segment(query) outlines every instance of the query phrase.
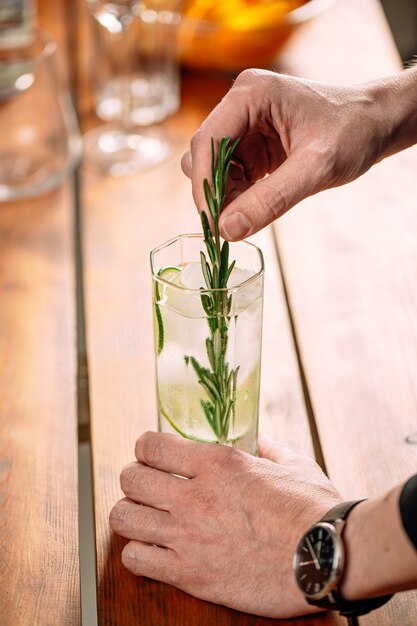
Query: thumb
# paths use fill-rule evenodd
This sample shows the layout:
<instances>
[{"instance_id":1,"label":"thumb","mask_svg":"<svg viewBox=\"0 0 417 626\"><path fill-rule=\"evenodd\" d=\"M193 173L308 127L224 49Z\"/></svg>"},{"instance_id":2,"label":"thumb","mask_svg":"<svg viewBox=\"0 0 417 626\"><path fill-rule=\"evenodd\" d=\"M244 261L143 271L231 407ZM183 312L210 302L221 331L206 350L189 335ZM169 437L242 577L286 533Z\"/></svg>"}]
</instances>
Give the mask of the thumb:
<instances>
[{"instance_id":1,"label":"thumb","mask_svg":"<svg viewBox=\"0 0 417 626\"><path fill-rule=\"evenodd\" d=\"M223 238L230 241L240 240L255 233L275 220L303 199L321 189L318 168L314 166L314 159L309 159L294 152L285 160L283 164L267 177L254 184L232 201L223 211L219 222L220 232Z\"/></svg>"}]
</instances>

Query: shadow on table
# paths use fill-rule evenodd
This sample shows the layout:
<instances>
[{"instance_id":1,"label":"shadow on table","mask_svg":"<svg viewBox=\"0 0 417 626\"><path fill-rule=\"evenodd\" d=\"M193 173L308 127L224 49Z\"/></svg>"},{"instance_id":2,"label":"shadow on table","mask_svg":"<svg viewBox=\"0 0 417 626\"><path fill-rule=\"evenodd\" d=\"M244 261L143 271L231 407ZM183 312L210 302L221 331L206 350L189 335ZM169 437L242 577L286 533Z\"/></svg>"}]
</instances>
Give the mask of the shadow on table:
<instances>
[{"instance_id":1,"label":"shadow on table","mask_svg":"<svg viewBox=\"0 0 417 626\"><path fill-rule=\"evenodd\" d=\"M143 577L136 577L123 567L120 556L127 541L120 537L113 535L110 540L103 573L98 582L98 624L110 626L266 626L270 624L291 625L314 626L314 621L321 625L331 625L331 621L316 617L299 620L273 620L245 614L197 599L169 585Z\"/></svg>"}]
</instances>

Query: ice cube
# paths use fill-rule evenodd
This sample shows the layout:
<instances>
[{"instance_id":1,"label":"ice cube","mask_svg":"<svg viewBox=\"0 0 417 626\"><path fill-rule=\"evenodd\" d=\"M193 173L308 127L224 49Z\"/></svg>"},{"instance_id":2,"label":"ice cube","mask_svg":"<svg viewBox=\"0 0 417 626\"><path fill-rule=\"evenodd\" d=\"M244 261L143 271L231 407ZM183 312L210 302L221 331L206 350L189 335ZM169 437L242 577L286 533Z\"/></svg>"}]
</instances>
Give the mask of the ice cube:
<instances>
[{"instance_id":1,"label":"ice cube","mask_svg":"<svg viewBox=\"0 0 417 626\"><path fill-rule=\"evenodd\" d=\"M232 295L232 307L231 311L233 315L237 315L243 310L261 297L262 294L263 282L262 278L258 278L246 285L238 288ZM237 287L249 279L254 276L254 272L247 269L234 268L229 279L228 284L229 288Z\"/></svg>"},{"instance_id":2,"label":"ice cube","mask_svg":"<svg viewBox=\"0 0 417 626\"><path fill-rule=\"evenodd\" d=\"M250 278L254 273L247 269L243 269L235 266L232 271L227 284L228 288L236 287L242 283Z\"/></svg>"},{"instance_id":3,"label":"ice cube","mask_svg":"<svg viewBox=\"0 0 417 626\"><path fill-rule=\"evenodd\" d=\"M183 286L189 289L207 288L204 279L200 262L190 262L182 268L180 280ZM227 287L232 288L237 286L245 281L253 275L253 272L247 269L243 269L238 267L234 267L228 281Z\"/></svg>"},{"instance_id":4,"label":"ice cube","mask_svg":"<svg viewBox=\"0 0 417 626\"><path fill-rule=\"evenodd\" d=\"M162 351L157 360L158 380L160 385L174 384L186 379L188 372L184 357L184 348L173 341L167 341Z\"/></svg>"},{"instance_id":5,"label":"ice cube","mask_svg":"<svg viewBox=\"0 0 417 626\"><path fill-rule=\"evenodd\" d=\"M262 281L256 280L255 282L239 289L233 294L232 301L232 313L235 315L245 308L261 296L262 290ZM198 290L201 288L207 289L204 279L200 262L191 262L183 267L179 276L178 284L187 289ZM174 307L185 315L192 317L196 317L204 313L202 309L200 296L196 294L195 298L189 294L182 294L182 303L177 301L181 294L176 299ZM234 289L252 277L255 273L248 269L234 267L228 281L227 288ZM173 305L173 298L169 297L168 302Z\"/></svg>"},{"instance_id":6,"label":"ice cube","mask_svg":"<svg viewBox=\"0 0 417 626\"><path fill-rule=\"evenodd\" d=\"M201 266L201 262L190 262L182 268L181 275L181 281L184 287L188 289L195 289L206 288Z\"/></svg>"}]
</instances>

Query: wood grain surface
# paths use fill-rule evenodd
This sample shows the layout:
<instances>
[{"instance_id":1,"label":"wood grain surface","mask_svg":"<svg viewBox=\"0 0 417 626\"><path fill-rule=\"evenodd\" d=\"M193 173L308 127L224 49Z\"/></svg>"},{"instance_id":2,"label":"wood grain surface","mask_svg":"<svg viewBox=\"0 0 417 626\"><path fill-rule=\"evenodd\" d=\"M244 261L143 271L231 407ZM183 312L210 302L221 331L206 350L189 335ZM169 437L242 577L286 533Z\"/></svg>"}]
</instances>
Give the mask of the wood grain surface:
<instances>
[{"instance_id":1,"label":"wood grain surface","mask_svg":"<svg viewBox=\"0 0 417 626\"><path fill-rule=\"evenodd\" d=\"M124 542L111 536L108 524L109 510L122 495L119 485L119 476L122 466L134 458L134 441L144 430L157 428L154 373L154 356L151 311L151 284L149 250L178 233L200 231L199 220L191 199L190 184L180 171L180 157L187 146L192 133L212 105L218 101L228 84L215 83L209 90L206 82L191 79L185 84L182 113L168 121L164 128L173 140L174 155L166 164L135 177L122 180L99 178L86 167L83 180L83 226L87 340L89 363L97 548L99 623L109 625L169 626L249 625L266 625L274 621L242 614L196 600L168 586L130 575L121 565L120 554ZM264 428L305 454L313 453L289 323L274 247L268 231L256 239L265 252L267 273L261 414ZM345 620L333 616L309 619L308 624L346 624ZM292 624L305 624L306 620L297 620Z\"/></svg>"},{"instance_id":2,"label":"wood grain surface","mask_svg":"<svg viewBox=\"0 0 417 626\"><path fill-rule=\"evenodd\" d=\"M411 212L412 196L406 197L401 188L410 166L382 164L356 185L356 192L338 190L313 199L283 219L276 231L292 313L321 444L330 475L347 496L377 493L404 477L415 465L415 452L402 442L417 421L413 400L416 396L412 374L417 358L414 346L412 267L416 268L413 239L408 227L415 222ZM227 85L215 82L208 87L187 76L182 112L164 125L174 144L174 155L165 165L131 179L111 180L98 177L86 168L83 181L84 269L88 352L89 356L97 546L99 623L105 625L156 625L266 624L274 622L202 603L166 585L131 576L120 564L121 540L110 536L107 514L121 494L117 477L123 465L133 458L134 441L143 430L156 427L148 254L151 248L179 232L189 232L199 228L188 185L179 172L179 158L206 111L219 100ZM398 58L378 3L373 0L353 0L338 3L330 12L303 29L281 60L282 67L294 73L325 80L358 81L398 70ZM312 447L275 253L268 232L260 236L271 283L267 291L263 371L262 418L266 430L311 455ZM416 608L409 593L373 615L360 620L361 625L411 625ZM383 221L374 227L380 199L374 185L386 184L392 174L391 200L384 200ZM290 623L346 623L334 616L297 620ZM401 294L392 320L389 306L396 293ZM404 212L392 213L392 199L404 207ZM384 166L389 168L378 182L370 182ZM91 115L83 120L86 128L96 123ZM335 210L353 204L354 212ZM391 234L400 236L392 250ZM383 280L389 274L389 290Z\"/></svg>"},{"instance_id":3,"label":"wood grain surface","mask_svg":"<svg viewBox=\"0 0 417 626\"><path fill-rule=\"evenodd\" d=\"M77 456L75 313L75 296L73 271L72 222L73 197L70 184L66 182L61 189L40 198L17 203L0 204L0 625L5 626L74 626L80 623L80 591L78 535ZM48 29L60 44L59 61L62 76L65 82L66 60L62 45L65 40L62 2L39 2L40 26Z\"/></svg>"},{"instance_id":4,"label":"wood grain surface","mask_svg":"<svg viewBox=\"0 0 417 626\"><path fill-rule=\"evenodd\" d=\"M5 626L74 626L80 623L80 607L78 553L77 439L75 375L75 330L71 211L72 199L69 187L40 199L0 206L0 625Z\"/></svg>"},{"instance_id":5,"label":"wood grain surface","mask_svg":"<svg viewBox=\"0 0 417 626\"><path fill-rule=\"evenodd\" d=\"M383 492L417 471L417 447L406 443L407 436L417 431L417 218L415 198L415 173L417 165L417 149L413 148L384 161L351 185L325 192L307 200L278 222L276 229L297 337L325 461L330 476L347 498L371 496ZM293 43L286 53L285 64L289 72L317 80L341 82L359 82L398 72L401 68L399 58L387 29L381 7L377 1L353 0L339 3ZM409 592L398 596L385 607L360 620L362 626L415 625L417 617L417 593ZM332 49L331 55L325 46L313 47L320 34ZM336 22L343 26L343 32L333 27ZM358 29L347 27L355 19Z\"/></svg>"}]
</instances>

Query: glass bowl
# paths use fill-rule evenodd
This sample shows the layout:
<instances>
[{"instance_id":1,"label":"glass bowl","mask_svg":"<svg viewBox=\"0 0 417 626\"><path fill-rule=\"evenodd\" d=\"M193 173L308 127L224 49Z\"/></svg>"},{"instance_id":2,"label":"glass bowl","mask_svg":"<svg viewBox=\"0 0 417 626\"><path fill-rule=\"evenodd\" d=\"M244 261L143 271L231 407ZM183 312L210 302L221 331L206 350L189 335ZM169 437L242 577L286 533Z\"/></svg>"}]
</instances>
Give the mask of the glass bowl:
<instances>
[{"instance_id":1,"label":"glass bowl","mask_svg":"<svg viewBox=\"0 0 417 626\"><path fill-rule=\"evenodd\" d=\"M197 0L184 10L179 39L180 56L183 65L195 69L235 72L248 67L264 67L273 64L276 56L286 41L298 26L314 18L332 5L337 0L278 0L269 2L249 3L245 6L237 0L230 0L222 2L204 2Z\"/></svg>"}]
</instances>

